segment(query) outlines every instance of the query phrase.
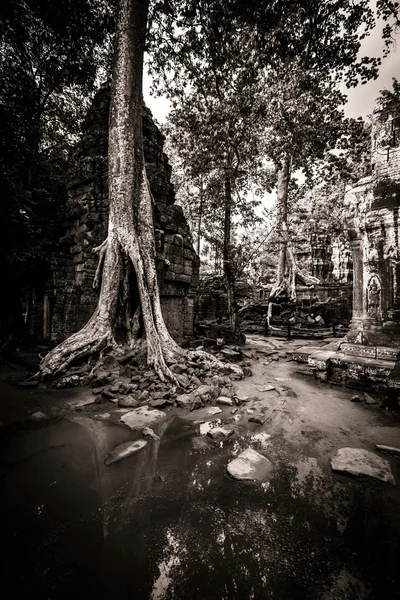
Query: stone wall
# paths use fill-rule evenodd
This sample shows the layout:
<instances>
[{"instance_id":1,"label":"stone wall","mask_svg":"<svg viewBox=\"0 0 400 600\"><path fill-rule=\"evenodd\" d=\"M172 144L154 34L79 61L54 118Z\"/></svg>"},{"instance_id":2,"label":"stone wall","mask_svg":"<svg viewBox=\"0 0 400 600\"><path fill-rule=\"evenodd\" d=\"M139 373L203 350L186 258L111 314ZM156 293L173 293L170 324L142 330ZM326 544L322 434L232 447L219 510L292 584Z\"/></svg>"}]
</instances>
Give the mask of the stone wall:
<instances>
[{"instance_id":1,"label":"stone wall","mask_svg":"<svg viewBox=\"0 0 400 600\"><path fill-rule=\"evenodd\" d=\"M47 299L50 315L48 324L44 323L44 330L51 339L58 342L84 326L97 306L98 292L92 288L98 257L91 251L107 237L108 210L107 152L108 148L107 128L109 105L109 90L105 85L98 93L88 114L83 129L82 137L74 153L69 172L68 195L64 221L65 229L57 251L51 259L52 277L47 290ZM170 333L180 343L193 333L193 314L194 298L198 277L198 258L193 248L192 237L181 207L175 204L174 190L170 180L171 168L163 151L163 137L154 122L148 109L144 107L143 118L144 152L147 172L154 201L154 220L157 255L157 271L159 276L163 314Z\"/></svg>"},{"instance_id":2,"label":"stone wall","mask_svg":"<svg viewBox=\"0 0 400 600\"><path fill-rule=\"evenodd\" d=\"M353 319L349 339L354 342L369 345L385 344L390 345L399 343L400 335L400 246L399 234L400 222L399 216L400 204L400 117L392 114L379 105L373 115L371 163L373 167L372 176L362 179L355 185L347 189L345 197L349 238L352 245L354 277L353 306Z\"/></svg>"}]
</instances>

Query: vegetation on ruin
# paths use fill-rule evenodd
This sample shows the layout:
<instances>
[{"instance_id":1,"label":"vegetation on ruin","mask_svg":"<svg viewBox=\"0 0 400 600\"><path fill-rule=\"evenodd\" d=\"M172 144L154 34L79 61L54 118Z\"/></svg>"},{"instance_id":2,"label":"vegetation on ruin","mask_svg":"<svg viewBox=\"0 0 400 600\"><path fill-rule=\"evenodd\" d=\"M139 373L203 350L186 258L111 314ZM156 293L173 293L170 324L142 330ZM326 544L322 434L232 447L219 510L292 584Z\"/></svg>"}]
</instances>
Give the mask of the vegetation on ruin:
<instances>
[{"instance_id":1,"label":"vegetation on ruin","mask_svg":"<svg viewBox=\"0 0 400 600\"><path fill-rule=\"evenodd\" d=\"M380 58L358 56L361 43L376 24L377 15L385 18L384 40L389 50L393 28L398 26L398 3L378 0L376 16L368 2L301 0L297 3L224 1L122 0L115 4L112 0L69 1L56 5L46 0L23 0L2 3L2 19L0 112L4 126L1 143L2 231L4 269L7 281L17 290L40 272L42 277L57 236L57 209L64 200L66 167L87 106L101 78L111 78L111 100L108 149L109 218L107 238L99 248L99 305L86 326L50 352L41 363L42 377L61 374L73 363L86 357L145 345L148 363L162 379L177 380L169 367L174 361L194 358L213 360L181 349L168 333L162 313L155 261L153 206L143 155L142 112L143 58L146 50L156 86L170 97L173 107L166 130L181 170L181 184L197 224L198 249L206 228L209 241L220 244L232 332L238 330L235 281L245 262L250 260L236 243L238 226L255 223L258 198L275 187L277 192L275 235L279 249L277 275L271 297L284 293L294 297L296 275L313 281L296 265L290 239L292 199L308 193L290 182L295 172L302 169L309 183L320 177L327 165L341 175L351 159L354 137L365 138L362 124L344 119L342 107L345 97L339 85L355 86L377 76ZM332 151L347 147L347 154L332 156ZM111 66L111 41L115 39Z\"/></svg>"}]
</instances>

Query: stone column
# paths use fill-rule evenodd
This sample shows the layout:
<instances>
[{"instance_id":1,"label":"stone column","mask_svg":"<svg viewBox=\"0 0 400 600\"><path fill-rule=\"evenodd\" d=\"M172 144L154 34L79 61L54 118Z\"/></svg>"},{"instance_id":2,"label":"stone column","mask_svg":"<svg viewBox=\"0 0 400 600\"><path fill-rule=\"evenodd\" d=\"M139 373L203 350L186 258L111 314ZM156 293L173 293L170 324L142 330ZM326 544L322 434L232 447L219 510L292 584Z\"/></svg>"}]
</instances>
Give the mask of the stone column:
<instances>
[{"instance_id":1,"label":"stone column","mask_svg":"<svg viewBox=\"0 0 400 600\"><path fill-rule=\"evenodd\" d=\"M362 343L362 334L364 315L364 300L365 302L364 279L363 250L363 240L359 236L350 241L353 261L353 296L352 319L350 325L349 340L358 343Z\"/></svg>"}]
</instances>

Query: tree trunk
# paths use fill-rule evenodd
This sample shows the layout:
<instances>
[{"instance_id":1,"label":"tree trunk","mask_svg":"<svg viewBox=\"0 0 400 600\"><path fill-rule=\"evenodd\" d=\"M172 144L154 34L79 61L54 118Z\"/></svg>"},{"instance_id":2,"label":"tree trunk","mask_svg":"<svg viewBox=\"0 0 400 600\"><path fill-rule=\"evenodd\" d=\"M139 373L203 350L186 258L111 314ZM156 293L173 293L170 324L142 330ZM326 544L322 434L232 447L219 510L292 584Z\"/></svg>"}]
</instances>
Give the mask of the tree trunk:
<instances>
[{"instance_id":1,"label":"tree trunk","mask_svg":"<svg viewBox=\"0 0 400 600\"><path fill-rule=\"evenodd\" d=\"M270 298L276 297L287 288L287 292L291 286L287 286L286 273L288 258L288 191L290 179L290 156L286 153L282 159L282 163L278 172L277 191L277 214L278 222L277 227L279 238L279 247L277 271L277 276L276 281L270 293Z\"/></svg>"},{"instance_id":2,"label":"tree trunk","mask_svg":"<svg viewBox=\"0 0 400 600\"><path fill-rule=\"evenodd\" d=\"M228 308L230 323L232 333L235 333L237 329L237 310L234 285L234 276L231 253L231 220L232 198L231 176L229 167L225 170L224 190L225 194L224 217L224 229L223 252L223 263L225 280L227 289L228 301Z\"/></svg>"},{"instance_id":3,"label":"tree trunk","mask_svg":"<svg viewBox=\"0 0 400 600\"><path fill-rule=\"evenodd\" d=\"M148 364L154 367L162 379L166 376L173 377L165 361L175 354L184 353L169 335L162 316L155 262L156 254L154 236L152 198L144 167L142 132L142 77L144 48L149 0L121 0L118 13L114 65L110 99L108 172L109 178L109 218L107 243L101 282L100 296L97 309L85 327L65 341L47 355L41 366L42 375L52 374L64 369L75 359L116 345L115 332L117 317L119 290L124 279L123 258L129 257L135 272L147 344ZM135 341L131 335L127 334L132 346Z\"/></svg>"}]
</instances>

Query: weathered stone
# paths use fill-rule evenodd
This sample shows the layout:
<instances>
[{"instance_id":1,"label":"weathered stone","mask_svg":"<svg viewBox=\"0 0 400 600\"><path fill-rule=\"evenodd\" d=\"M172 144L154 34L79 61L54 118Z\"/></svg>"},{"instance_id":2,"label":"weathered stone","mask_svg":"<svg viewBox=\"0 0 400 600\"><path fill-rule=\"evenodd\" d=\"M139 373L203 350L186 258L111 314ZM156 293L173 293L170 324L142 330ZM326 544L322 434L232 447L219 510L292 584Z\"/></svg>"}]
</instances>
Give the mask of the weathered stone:
<instances>
[{"instance_id":1,"label":"weathered stone","mask_svg":"<svg viewBox=\"0 0 400 600\"><path fill-rule=\"evenodd\" d=\"M182 408L190 408L192 404L193 400L193 397L189 394L181 394L176 397L175 401L177 405L178 406Z\"/></svg>"},{"instance_id":2,"label":"weathered stone","mask_svg":"<svg viewBox=\"0 0 400 600\"><path fill-rule=\"evenodd\" d=\"M138 441L124 443L116 447L110 454L109 458L105 461L106 465L110 465L123 459L133 455L137 453L145 447L148 441L142 440L136 440Z\"/></svg>"},{"instance_id":3,"label":"weathered stone","mask_svg":"<svg viewBox=\"0 0 400 600\"><path fill-rule=\"evenodd\" d=\"M150 397L150 393L146 390L143 390L137 397L138 402L141 404L148 401Z\"/></svg>"},{"instance_id":4,"label":"weathered stone","mask_svg":"<svg viewBox=\"0 0 400 600\"><path fill-rule=\"evenodd\" d=\"M276 390L275 386L269 385L265 387L261 389L260 388L260 392L264 393L269 392L275 390Z\"/></svg>"},{"instance_id":5,"label":"weathered stone","mask_svg":"<svg viewBox=\"0 0 400 600\"><path fill-rule=\"evenodd\" d=\"M214 440L218 440L223 439L229 437L234 433L233 429L228 429L221 427L214 427L207 432L207 435L213 439Z\"/></svg>"},{"instance_id":6,"label":"weathered stone","mask_svg":"<svg viewBox=\"0 0 400 600\"><path fill-rule=\"evenodd\" d=\"M162 398L158 399L154 398L149 401L149 405L152 407L157 408L162 408L170 404L170 402L168 399Z\"/></svg>"},{"instance_id":7,"label":"weathered stone","mask_svg":"<svg viewBox=\"0 0 400 600\"><path fill-rule=\"evenodd\" d=\"M120 421L125 424L132 429L143 429L144 427L148 427L161 420L166 416L164 412L156 409L150 409L146 406L143 406L130 411L121 417Z\"/></svg>"},{"instance_id":8,"label":"weathered stone","mask_svg":"<svg viewBox=\"0 0 400 600\"><path fill-rule=\"evenodd\" d=\"M250 447L244 451L235 459L228 463L227 468L228 473L234 478L240 480L248 480L265 481L271 473L273 469L273 464L266 458Z\"/></svg>"},{"instance_id":9,"label":"weathered stone","mask_svg":"<svg viewBox=\"0 0 400 600\"><path fill-rule=\"evenodd\" d=\"M216 407L211 407L206 409L206 413L209 415L213 415L221 413L223 411L220 408Z\"/></svg>"},{"instance_id":10,"label":"weathered stone","mask_svg":"<svg viewBox=\"0 0 400 600\"><path fill-rule=\"evenodd\" d=\"M375 478L396 486L396 482L393 475L388 461L367 450L355 448L341 448L331 460L331 467L333 471L350 474L355 476L364 475Z\"/></svg>"},{"instance_id":11,"label":"weathered stone","mask_svg":"<svg viewBox=\"0 0 400 600\"><path fill-rule=\"evenodd\" d=\"M94 397L84 397L86 398L82 398L73 400L66 402L66 406L74 410L79 410L86 406L93 404L97 401Z\"/></svg>"},{"instance_id":12,"label":"weathered stone","mask_svg":"<svg viewBox=\"0 0 400 600\"><path fill-rule=\"evenodd\" d=\"M160 438L151 428L147 427L145 427L144 429L143 427L142 433L144 436L149 437L155 441L159 441L160 439Z\"/></svg>"},{"instance_id":13,"label":"weathered stone","mask_svg":"<svg viewBox=\"0 0 400 600\"><path fill-rule=\"evenodd\" d=\"M217 404L228 406L233 406L233 400L229 397L223 396L219 396L217 399Z\"/></svg>"},{"instance_id":14,"label":"weathered stone","mask_svg":"<svg viewBox=\"0 0 400 600\"><path fill-rule=\"evenodd\" d=\"M400 448L391 446L376 444L375 447L378 450L382 452L385 452L399 456L400 456Z\"/></svg>"},{"instance_id":15,"label":"weathered stone","mask_svg":"<svg viewBox=\"0 0 400 600\"><path fill-rule=\"evenodd\" d=\"M75 387L80 386L83 380L82 376L76 375L69 375L71 376L67 376L63 377L57 381L56 386L59 389Z\"/></svg>"},{"instance_id":16,"label":"weathered stone","mask_svg":"<svg viewBox=\"0 0 400 600\"><path fill-rule=\"evenodd\" d=\"M46 414L40 411L39 411L30 415L30 420L37 421L47 420L50 418Z\"/></svg>"},{"instance_id":17,"label":"weathered stone","mask_svg":"<svg viewBox=\"0 0 400 600\"><path fill-rule=\"evenodd\" d=\"M252 422L263 425L268 419L268 415L260 413L253 415L247 420L250 422Z\"/></svg>"},{"instance_id":18,"label":"weathered stone","mask_svg":"<svg viewBox=\"0 0 400 600\"><path fill-rule=\"evenodd\" d=\"M371 405L376 405L379 403L367 393L365 391L364 395L364 399L366 404Z\"/></svg>"},{"instance_id":19,"label":"weathered stone","mask_svg":"<svg viewBox=\"0 0 400 600\"><path fill-rule=\"evenodd\" d=\"M139 406L139 401L130 395L128 395L118 399L118 405L119 407L128 408L135 408Z\"/></svg>"},{"instance_id":20,"label":"weathered stone","mask_svg":"<svg viewBox=\"0 0 400 600\"><path fill-rule=\"evenodd\" d=\"M359 396L360 395L355 395L351 397L351 401L357 403L361 402L361 400Z\"/></svg>"}]
</instances>

